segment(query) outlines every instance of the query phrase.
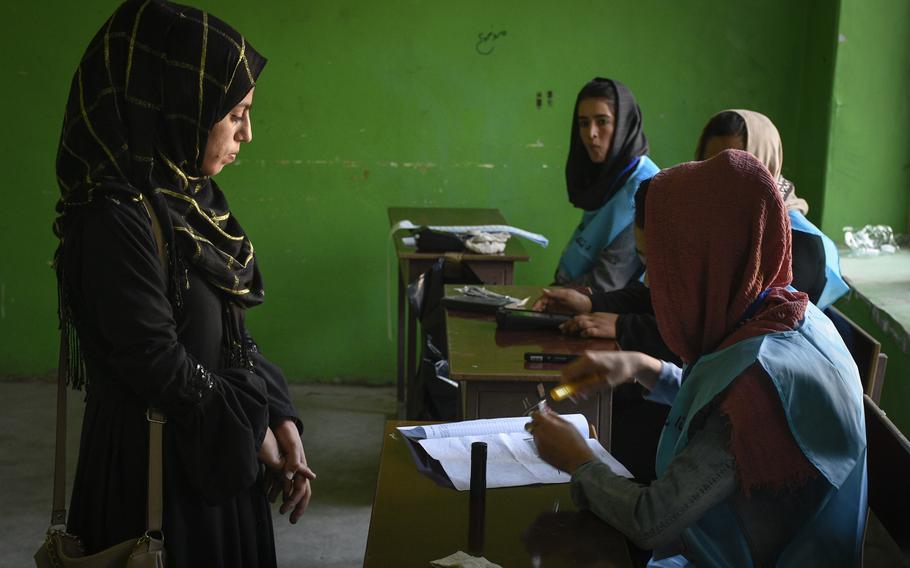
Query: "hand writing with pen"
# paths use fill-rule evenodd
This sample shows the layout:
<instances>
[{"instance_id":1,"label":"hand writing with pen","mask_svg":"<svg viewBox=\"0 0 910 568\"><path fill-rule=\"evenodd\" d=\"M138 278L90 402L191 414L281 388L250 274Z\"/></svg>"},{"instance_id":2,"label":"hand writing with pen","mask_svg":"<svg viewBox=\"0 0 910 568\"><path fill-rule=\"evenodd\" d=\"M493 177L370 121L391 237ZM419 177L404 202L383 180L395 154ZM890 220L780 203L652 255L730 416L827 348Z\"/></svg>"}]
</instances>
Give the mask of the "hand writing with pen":
<instances>
[{"instance_id":1,"label":"hand writing with pen","mask_svg":"<svg viewBox=\"0 0 910 568\"><path fill-rule=\"evenodd\" d=\"M636 380L648 388L652 388L661 370L661 361L638 352L603 352L587 351L563 370L561 382L572 387L573 396L585 397L600 389L611 388ZM572 474L580 465L594 459L594 455L583 438L574 427L555 412L545 406L531 413L531 421L524 427L533 435L540 457L558 469Z\"/></svg>"}]
</instances>

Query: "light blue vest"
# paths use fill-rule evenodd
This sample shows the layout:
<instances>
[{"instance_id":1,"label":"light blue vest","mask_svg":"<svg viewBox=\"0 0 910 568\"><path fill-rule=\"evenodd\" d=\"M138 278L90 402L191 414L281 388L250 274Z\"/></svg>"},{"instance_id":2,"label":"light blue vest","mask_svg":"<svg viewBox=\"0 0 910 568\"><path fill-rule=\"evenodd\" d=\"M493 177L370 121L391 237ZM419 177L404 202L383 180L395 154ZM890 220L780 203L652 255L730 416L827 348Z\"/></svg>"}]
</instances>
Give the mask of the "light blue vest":
<instances>
[{"instance_id":1,"label":"light blue vest","mask_svg":"<svg viewBox=\"0 0 910 568\"><path fill-rule=\"evenodd\" d=\"M862 392L857 368L832 323L818 308L809 303L804 320L796 330L753 337L701 358L686 373L659 441L656 464L658 476L664 472L674 457L687 446L691 419L756 360L769 375L781 399L791 431L801 450L830 485L815 515L781 554L777 567L822 566L858 566L866 513L866 450ZM731 505L726 501L711 509L695 524L687 528L682 535L688 559L701 568L712 566L752 567L751 555Z\"/></svg>"},{"instance_id":2,"label":"light blue vest","mask_svg":"<svg viewBox=\"0 0 910 568\"><path fill-rule=\"evenodd\" d=\"M634 169L625 184L599 209L592 211L585 211L579 224L562 254L557 271L568 280L574 280L591 270L598 258L600 252L634 221L634 197L640 183L654 176L661 169L647 156L643 156L638 159L637 164L633 161Z\"/></svg>"},{"instance_id":3,"label":"light blue vest","mask_svg":"<svg viewBox=\"0 0 910 568\"><path fill-rule=\"evenodd\" d=\"M841 276L839 264L839 254L835 243L804 216L801 212L792 209L788 211L792 229L806 233L819 236L823 243L825 255L825 266L826 284L818 300L817 305L820 309L824 310L849 291L849 287Z\"/></svg>"}]
</instances>

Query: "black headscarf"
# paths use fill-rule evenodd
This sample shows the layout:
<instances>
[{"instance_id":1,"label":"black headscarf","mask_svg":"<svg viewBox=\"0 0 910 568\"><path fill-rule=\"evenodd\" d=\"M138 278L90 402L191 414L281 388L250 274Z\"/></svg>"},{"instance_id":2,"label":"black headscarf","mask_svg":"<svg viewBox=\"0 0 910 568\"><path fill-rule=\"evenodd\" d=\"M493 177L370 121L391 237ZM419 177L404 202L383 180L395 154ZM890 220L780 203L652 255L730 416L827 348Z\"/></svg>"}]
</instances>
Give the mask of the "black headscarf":
<instances>
[{"instance_id":1,"label":"black headscarf","mask_svg":"<svg viewBox=\"0 0 910 568\"><path fill-rule=\"evenodd\" d=\"M250 92L266 62L236 30L204 11L160 0L130 0L121 5L95 35L85 52L71 84L57 159L57 177L61 192L54 229L61 241L56 262L61 291L61 317L65 334L69 326L65 275L61 273L71 227L87 206L102 197L147 199L155 210L162 226L170 263L170 298L179 309L183 262L192 263L207 281L224 293L230 306L249 307L262 303L264 291L251 242L229 208L227 200L214 181L200 173L210 130Z\"/></svg>"},{"instance_id":2,"label":"black headscarf","mask_svg":"<svg viewBox=\"0 0 910 568\"><path fill-rule=\"evenodd\" d=\"M642 114L633 94L624 84L614 80L596 77L584 86L577 96L573 111L569 153L566 165L566 180L569 199L575 207L587 210L596 210L603 206L625 182L631 172L625 170L633 160L648 153L648 144L642 128ZM591 161L580 137L577 117L579 102L585 98L607 97L615 117L614 134L604 163L595 163Z\"/></svg>"}]
</instances>

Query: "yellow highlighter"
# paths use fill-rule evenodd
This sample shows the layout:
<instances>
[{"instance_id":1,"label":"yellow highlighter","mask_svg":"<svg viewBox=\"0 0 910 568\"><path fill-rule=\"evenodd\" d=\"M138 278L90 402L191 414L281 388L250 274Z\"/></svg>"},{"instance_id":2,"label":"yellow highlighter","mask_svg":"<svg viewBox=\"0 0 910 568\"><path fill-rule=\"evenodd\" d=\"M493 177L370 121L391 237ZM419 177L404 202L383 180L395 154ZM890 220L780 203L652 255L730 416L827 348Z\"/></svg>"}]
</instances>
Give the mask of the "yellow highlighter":
<instances>
[{"instance_id":1,"label":"yellow highlighter","mask_svg":"<svg viewBox=\"0 0 910 568\"><path fill-rule=\"evenodd\" d=\"M597 376L591 376L578 381L562 384L561 384L551 389L549 394L552 400L559 401L575 396L579 390L585 387L603 382L601 378Z\"/></svg>"}]
</instances>

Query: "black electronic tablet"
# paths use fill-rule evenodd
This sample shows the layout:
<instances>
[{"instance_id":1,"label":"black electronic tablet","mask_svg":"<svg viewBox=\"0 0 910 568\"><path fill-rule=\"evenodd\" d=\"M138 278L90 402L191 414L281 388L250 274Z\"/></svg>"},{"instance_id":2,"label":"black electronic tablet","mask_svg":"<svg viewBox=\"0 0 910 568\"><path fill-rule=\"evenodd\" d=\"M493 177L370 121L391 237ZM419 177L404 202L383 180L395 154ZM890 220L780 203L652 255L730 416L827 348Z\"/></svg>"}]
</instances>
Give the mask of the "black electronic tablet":
<instances>
[{"instance_id":1,"label":"black electronic tablet","mask_svg":"<svg viewBox=\"0 0 910 568\"><path fill-rule=\"evenodd\" d=\"M516 330L527 330L548 329L557 330L561 324L571 319L574 316L563 314L559 314L520 309L501 308L496 311L497 326L499 329Z\"/></svg>"},{"instance_id":2,"label":"black electronic tablet","mask_svg":"<svg viewBox=\"0 0 910 568\"><path fill-rule=\"evenodd\" d=\"M500 308L511 302L511 300L507 298L484 297L464 295L457 295L455 296L446 296L442 298L442 303L445 308L459 310L493 314Z\"/></svg>"}]
</instances>

